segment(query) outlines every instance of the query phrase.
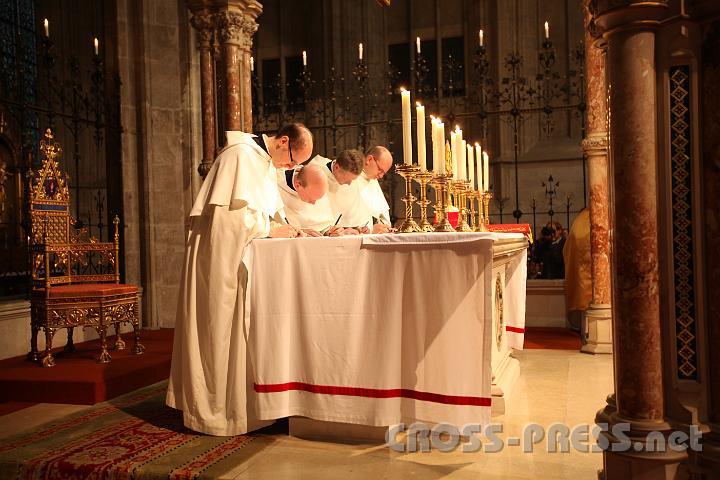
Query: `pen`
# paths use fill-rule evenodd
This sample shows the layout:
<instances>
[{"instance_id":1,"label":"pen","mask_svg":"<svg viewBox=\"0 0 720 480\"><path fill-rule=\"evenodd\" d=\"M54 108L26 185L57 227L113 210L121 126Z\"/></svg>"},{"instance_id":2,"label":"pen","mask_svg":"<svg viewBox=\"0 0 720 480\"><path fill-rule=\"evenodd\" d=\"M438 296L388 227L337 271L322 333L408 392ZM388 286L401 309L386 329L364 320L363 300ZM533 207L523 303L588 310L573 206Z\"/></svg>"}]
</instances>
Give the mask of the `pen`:
<instances>
[{"instance_id":1,"label":"pen","mask_svg":"<svg viewBox=\"0 0 720 480\"><path fill-rule=\"evenodd\" d=\"M338 226L337 225L339 222L342 216L342 214L340 214L335 223L334 226Z\"/></svg>"}]
</instances>

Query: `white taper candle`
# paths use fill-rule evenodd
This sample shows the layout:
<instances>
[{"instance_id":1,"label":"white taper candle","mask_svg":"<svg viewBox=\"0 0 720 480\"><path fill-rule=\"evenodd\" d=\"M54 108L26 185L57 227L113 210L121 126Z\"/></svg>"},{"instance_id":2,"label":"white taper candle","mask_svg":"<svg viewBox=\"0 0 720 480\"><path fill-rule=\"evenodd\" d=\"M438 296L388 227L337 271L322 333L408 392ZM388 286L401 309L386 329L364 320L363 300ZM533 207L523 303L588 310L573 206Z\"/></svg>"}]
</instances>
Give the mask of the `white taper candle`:
<instances>
[{"instance_id":1,"label":"white taper candle","mask_svg":"<svg viewBox=\"0 0 720 480\"><path fill-rule=\"evenodd\" d=\"M426 152L425 117L425 107L418 102L416 102L416 132L417 138L418 160L419 165L422 171L426 171Z\"/></svg>"},{"instance_id":2,"label":"white taper candle","mask_svg":"<svg viewBox=\"0 0 720 480\"><path fill-rule=\"evenodd\" d=\"M410 95L410 91L401 88L402 112L403 143L403 156L405 165L412 165L412 148L411 125Z\"/></svg>"}]
</instances>

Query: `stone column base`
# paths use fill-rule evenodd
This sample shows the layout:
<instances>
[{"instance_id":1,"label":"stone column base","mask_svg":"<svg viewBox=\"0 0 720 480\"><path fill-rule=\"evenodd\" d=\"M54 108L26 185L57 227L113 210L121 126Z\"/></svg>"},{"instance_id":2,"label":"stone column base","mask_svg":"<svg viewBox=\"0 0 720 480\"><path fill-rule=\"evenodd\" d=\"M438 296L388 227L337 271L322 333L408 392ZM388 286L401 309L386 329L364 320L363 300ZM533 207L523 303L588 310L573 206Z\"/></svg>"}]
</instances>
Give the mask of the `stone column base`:
<instances>
[{"instance_id":1,"label":"stone column base","mask_svg":"<svg viewBox=\"0 0 720 480\"><path fill-rule=\"evenodd\" d=\"M682 450L676 451L671 448L668 441L668 436L673 429L667 422L660 420L632 420L621 417L610 401L605 409L599 412L596 417L596 423L601 424L606 429L600 433L607 443L603 447L603 479L608 480L622 480L639 479L666 480L676 479L679 467L688 457L687 452ZM665 439L660 445L655 443L658 438Z\"/></svg>"},{"instance_id":2,"label":"stone column base","mask_svg":"<svg viewBox=\"0 0 720 480\"><path fill-rule=\"evenodd\" d=\"M607 304L591 304L586 312L585 317L588 335L587 340L581 347L581 352L593 354L612 354L612 321L611 306Z\"/></svg>"}]
</instances>

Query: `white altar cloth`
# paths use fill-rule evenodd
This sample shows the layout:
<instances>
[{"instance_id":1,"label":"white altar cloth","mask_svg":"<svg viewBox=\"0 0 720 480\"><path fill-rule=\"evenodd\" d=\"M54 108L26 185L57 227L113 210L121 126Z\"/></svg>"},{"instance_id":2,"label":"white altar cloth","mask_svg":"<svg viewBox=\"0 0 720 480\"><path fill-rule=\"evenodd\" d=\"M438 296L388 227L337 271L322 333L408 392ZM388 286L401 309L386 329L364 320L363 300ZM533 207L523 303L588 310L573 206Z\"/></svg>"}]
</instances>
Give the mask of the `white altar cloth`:
<instances>
[{"instance_id":1,"label":"white altar cloth","mask_svg":"<svg viewBox=\"0 0 720 480\"><path fill-rule=\"evenodd\" d=\"M353 236L335 238L255 239L245 251L249 277L245 327L252 363L257 414L261 420L298 415L320 420L381 426L422 421L432 423L447 422L460 426L469 423L486 424L490 419L491 394L492 286L493 240L517 237L513 234L483 233L429 234Z\"/></svg>"}]
</instances>

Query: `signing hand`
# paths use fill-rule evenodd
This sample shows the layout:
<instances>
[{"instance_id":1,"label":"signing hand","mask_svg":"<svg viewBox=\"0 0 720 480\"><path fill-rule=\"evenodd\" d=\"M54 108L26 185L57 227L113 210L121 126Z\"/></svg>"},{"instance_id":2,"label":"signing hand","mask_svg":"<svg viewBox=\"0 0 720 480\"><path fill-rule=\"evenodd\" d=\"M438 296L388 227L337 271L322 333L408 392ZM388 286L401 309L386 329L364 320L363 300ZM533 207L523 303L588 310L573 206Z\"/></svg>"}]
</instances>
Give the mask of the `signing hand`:
<instances>
[{"instance_id":1,"label":"signing hand","mask_svg":"<svg viewBox=\"0 0 720 480\"><path fill-rule=\"evenodd\" d=\"M321 233L315 230L311 229L302 229L302 231L306 236L313 237L319 237L323 236Z\"/></svg>"},{"instance_id":2,"label":"signing hand","mask_svg":"<svg viewBox=\"0 0 720 480\"><path fill-rule=\"evenodd\" d=\"M298 237L301 231L291 225L287 224L271 228L269 236L271 238L293 238Z\"/></svg>"},{"instance_id":3,"label":"signing hand","mask_svg":"<svg viewBox=\"0 0 720 480\"><path fill-rule=\"evenodd\" d=\"M373 226L373 234L380 234L389 233L394 230L388 225L380 223L378 223Z\"/></svg>"},{"instance_id":4,"label":"signing hand","mask_svg":"<svg viewBox=\"0 0 720 480\"><path fill-rule=\"evenodd\" d=\"M336 226L331 226L325 231L325 235L328 236L334 237L341 236L344 234L344 230L342 227Z\"/></svg>"},{"instance_id":5,"label":"signing hand","mask_svg":"<svg viewBox=\"0 0 720 480\"><path fill-rule=\"evenodd\" d=\"M353 228L344 228L343 233L345 235L359 235L360 233L359 231Z\"/></svg>"},{"instance_id":6,"label":"signing hand","mask_svg":"<svg viewBox=\"0 0 720 480\"><path fill-rule=\"evenodd\" d=\"M360 234L368 234L370 233L370 229L367 227L360 227L357 229Z\"/></svg>"}]
</instances>

